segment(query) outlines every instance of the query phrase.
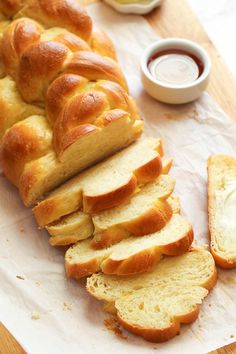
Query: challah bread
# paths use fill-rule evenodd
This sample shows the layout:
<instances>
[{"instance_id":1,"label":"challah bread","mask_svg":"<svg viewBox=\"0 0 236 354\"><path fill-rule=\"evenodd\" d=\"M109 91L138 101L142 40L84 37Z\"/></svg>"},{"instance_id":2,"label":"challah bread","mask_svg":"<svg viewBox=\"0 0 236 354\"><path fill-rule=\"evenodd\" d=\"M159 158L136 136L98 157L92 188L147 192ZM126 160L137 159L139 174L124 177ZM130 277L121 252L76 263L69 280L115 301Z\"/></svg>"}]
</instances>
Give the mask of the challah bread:
<instances>
[{"instance_id":1,"label":"challah bread","mask_svg":"<svg viewBox=\"0 0 236 354\"><path fill-rule=\"evenodd\" d=\"M95 248L103 248L119 242L119 241L132 235L137 236L145 235L160 230L168 222L172 215L172 208L166 200L172 192L174 188L174 180L169 176L165 175L161 175L157 180L146 185L127 202L118 206L90 216L86 214L84 218L81 211L69 215L47 226L46 229L52 237L49 241L52 245L64 245L71 244L72 239L77 241L95 235L91 245ZM90 223L90 228L87 227Z\"/></svg>"},{"instance_id":2,"label":"challah bread","mask_svg":"<svg viewBox=\"0 0 236 354\"><path fill-rule=\"evenodd\" d=\"M14 124L13 128L8 130L5 135L0 149L1 163L4 172L7 177L14 185L18 185L26 164L31 161L39 158L52 149L52 133L49 125L44 116L34 115L24 120Z\"/></svg>"},{"instance_id":3,"label":"challah bread","mask_svg":"<svg viewBox=\"0 0 236 354\"><path fill-rule=\"evenodd\" d=\"M125 145L129 145L132 141L137 139L141 134L143 125L142 121L137 121L133 124L131 120L125 115L103 128L95 128L93 126L91 131L85 130L81 132L81 137L76 149L71 150L71 154L67 155L67 159L62 162L59 161L53 149L50 149L48 153L37 159L26 163L24 166L22 174L16 184L19 189L21 197L25 205L29 206L33 205L47 193L80 171L111 154L115 152ZM1 159L4 166L8 165L10 161L8 158L9 154L14 155L17 151L7 149L8 143L8 138L9 134L13 136L18 128L14 125L3 139L1 149ZM23 141L27 129L20 129L21 136L19 140ZM31 134L27 135L28 142L34 141L35 137L34 132ZM8 177L8 170L4 168L4 174ZM13 157L11 161L18 163ZM27 125L26 121L22 121L22 124ZM47 132L42 131L42 135ZM12 167L9 165L9 170Z\"/></svg>"},{"instance_id":4,"label":"challah bread","mask_svg":"<svg viewBox=\"0 0 236 354\"><path fill-rule=\"evenodd\" d=\"M9 24L9 21L7 21L3 14L0 13L0 79L4 77L6 74L5 69L2 58L2 53L1 49L2 45L2 39L3 33L6 28Z\"/></svg>"},{"instance_id":5,"label":"challah bread","mask_svg":"<svg viewBox=\"0 0 236 354\"><path fill-rule=\"evenodd\" d=\"M191 225L183 218L178 214L174 214L164 228L157 232L152 234L140 237L131 237L121 241L117 244L105 249L95 250L91 247L91 240L89 239L79 242L67 250L65 257L65 264L67 276L78 279L85 276L101 271L107 274L128 275L142 273L149 270L161 259L162 255L178 255L187 252L193 240L193 231Z\"/></svg>"},{"instance_id":6,"label":"challah bread","mask_svg":"<svg viewBox=\"0 0 236 354\"><path fill-rule=\"evenodd\" d=\"M92 83L83 77L71 74L61 76L53 82L48 91L46 103L47 116L53 128L53 145L59 159L62 160L67 160L73 150L77 150L77 146L84 131L89 131L108 126L109 124L125 117L133 122L139 119L137 108L132 98L117 84L113 82L104 80Z\"/></svg>"},{"instance_id":7,"label":"challah bread","mask_svg":"<svg viewBox=\"0 0 236 354\"><path fill-rule=\"evenodd\" d=\"M16 14L21 8L23 4L23 0L0 0L0 12L3 14L8 18L10 18Z\"/></svg>"},{"instance_id":8,"label":"challah bread","mask_svg":"<svg viewBox=\"0 0 236 354\"><path fill-rule=\"evenodd\" d=\"M58 0L54 1L50 0L23 0L25 1L17 0L7 0L7 2L14 1L19 4L20 2L20 11L16 13L16 17L28 17L34 19L38 21L47 27L60 27L65 28L85 40L89 40L91 35L92 27L92 21L86 10L80 5L79 1L71 0Z\"/></svg>"},{"instance_id":9,"label":"challah bread","mask_svg":"<svg viewBox=\"0 0 236 354\"><path fill-rule=\"evenodd\" d=\"M211 251L217 264L224 268L232 268L236 267L236 186L236 158L224 155L216 155L210 157L208 161L208 202L209 224L211 243Z\"/></svg>"},{"instance_id":10,"label":"challah bread","mask_svg":"<svg viewBox=\"0 0 236 354\"><path fill-rule=\"evenodd\" d=\"M93 235L94 231L94 222L92 216L81 211L77 211L67 216L63 217L59 220L45 227L50 235L49 243L53 246L63 246L73 244L81 240L87 239ZM180 206L178 197L172 195L165 201L169 204L168 210L171 210L171 214L180 212ZM144 221L148 221L147 217Z\"/></svg>"},{"instance_id":11,"label":"challah bread","mask_svg":"<svg viewBox=\"0 0 236 354\"><path fill-rule=\"evenodd\" d=\"M92 216L81 211L77 211L72 213L67 216L63 217L58 221L47 226L46 225L46 229L50 235L49 242L52 246L64 246L74 244L79 241L86 239L92 236L94 231L94 225L92 220Z\"/></svg>"},{"instance_id":12,"label":"challah bread","mask_svg":"<svg viewBox=\"0 0 236 354\"><path fill-rule=\"evenodd\" d=\"M91 215L87 214L80 210L63 217L50 224L45 226L47 230L50 235L49 243L53 246L62 246L72 244L80 240L85 239L92 236L94 231L94 223ZM171 195L167 200L167 201L174 213L180 213L180 208L179 197ZM163 158L162 163L162 173L168 173L172 163L172 160L169 158ZM149 223L149 219L152 215L145 210L147 217L141 218L141 219ZM171 209L167 206L167 210L164 211L164 215L171 214L167 212ZM161 203L161 205L166 205L166 203ZM137 218L138 223L140 220L140 218ZM137 225L136 220L135 221L135 225ZM155 208L156 211L156 205Z\"/></svg>"},{"instance_id":13,"label":"challah bread","mask_svg":"<svg viewBox=\"0 0 236 354\"><path fill-rule=\"evenodd\" d=\"M12 80L10 76L6 76L0 80L0 93L1 91L0 100L0 112L1 110L0 119L0 141L7 129L11 127L16 123L25 119L30 116L37 115L44 115L45 113L43 109L37 106L25 103L22 99L16 87L14 80ZM11 170L11 168L15 168L15 166L9 166ZM13 154L15 155L15 149Z\"/></svg>"},{"instance_id":14,"label":"challah bread","mask_svg":"<svg viewBox=\"0 0 236 354\"><path fill-rule=\"evenodd\" d=\"M111 57L102 55L91 51L93 50L84 40L62 28L50 28L45 30L41 25L33 20L26 18L22 18L12 22L7 28L3 34L2 45L3 61L6 67L7 73L11 74L16 81L18 88L26 102L43 102L45 98L47 89L51 82L64 72L72 73L80 75L89 80L108 80L116 82L121 85L124 89L127 89L126 81L117 62L113 60L114 54L113 46L105 35L102 37L106 39L105 48L111 48ZM99 34L97 35L98 40L96 40L96 31L93 35L95 38L91 43L95 43L96 52L103 46L96 45L99 41ZM109 51L105 49L105 54L109 56Z\"/></svg>"},{"instance_id":15,"label":"challah bread","mask_svg":"<svg viewBox=\"0 0 236 354\"><path fill-rule=\"evenodd\" d=\"M96 298L105 302L106 308L111 312L117 314L117 319L127 330L152 342L161 342L169 340L179 333L181 324L189 324L197 319L202 301L208 294L209 290L215 286L217 275L214 260L209 252L201 248L193 248L189 252L177 257L168 257L162 260L154 267L152 271L138 276L121 277L102 274L103 273L93 274L87 281L87 290Z\"/></svg>"},{"instance_id":16,"label":"challah bread","mask_svg":"<svg viewBox=\"0 0 236 354\"><path fill-rule=\"evenodd\" d=\"M123 75L118 65L115 61L116 56L112 43L104 33L98 30L91 32L88 42L64 28L52 28L46 29L40 24L29 18L18 18L9 25L3 33L2 42L3 61L6 72L14 78L25 101L30 102L34 101L43 107L47 89L46 106L47 110L46 115L52 131L52 145L47 144L44 151L40 148L37 154L37 143L45 133L44 129L47 123L42 124L41 132L38 125L30 135L28 129L28 122L22 121L20 128L12 124L27 117L20 115L12 115L12 109L9 105L7 118L0 126L3 135L5 129L10 128L3 140L1 148L1 158L5 175L18 187L23 201L26 206L30 206L34 204L50 191L77 173L128 145L142 135L143 123L139 118L136 106L132 98L126 92L127 86ZM64 5L71 5L71 11L77 11L77 5L72 1L59 2L54 6L38 0L25 3L24 11L37 3L37 6L45 5L44 10L60 12ZM12 143L15 136L18 141L28 141L30 146L34 145L34 154L22 147L24 153L15 158L16 152ZM43 112L31 112L32 105L23 105L29 108L29 116L41 114ZM17 99L13 85L8 85ZM12 108L15 100L12 94L13 101ZM14 118L8 119L8 115ZM7 101L7 97L2 99ZM64 15L60 13L59 17Z\"/></svg>"},{"instance_id":17,"label":"challah bread","mask_svg":"<svg viewBox=\"0 0 236 354\"><path fill-rule=\"evenodd\" d=\"M175 182L169 175L162 175L155 181L147 184L126 203L111 209L106 210L100 213L96 214L92 217L95 230L91 246L96 249L104 248L117 243L123 239L132 236L141 236L153 233L162 229L170 219L172 215L172 211L171 207L166 200L173 191Z\"/></svg>"},{"instance_id":18,"label":"challah bread","mask_svg":"<svg viewBox=\"0 0 236 354\"><path fill-rule=\"evenodd\" d=\"M80 209L87 213L95 213L118 205L126 201L136 192L137 186L154 180L162 173L162 163L161 159L162 151L162 144L160 139L147 138L134 143L130 146L72 179L51 193L48 197L32 209L38 223L41 227L49 224L57 220L61 217L69 214ZM90 151L93 146L88 146L87 153Z\"/></svg>"},{"instance_id":19,"label":"challah bread","mask_svg":"<svg viewBox=\"0 0 236 354\"><path fill-rule=\"evenodd\" d=\"M108 81L97 82L96 84L98 93L91 91L87 91L76 96L76 94L79 90L78 83L83 82L85 87L88 85L87 80L75 75L64 75L54 82L49 92L49 97L47 107L48 115L48 119L52 126L55 125L53 129L54 150L58 151L61 158L72 164L72 168L76 170L81 168L79 158L75 162L71 161L83 147L83 140L90 142L97 139L101 136L101 144L99 153L103 156L120 148L124 143L126 145L134 140L141 134L143 123L138 119L138 115L135 103L119 85ZM2 88L2 94L1 101L4 113L0 122L0 131L1 135L16 122L25 118L30 115L38 114L42 114L43 110L38 107L24 103L16 89L14 81L8 77L0 80L0 88ZM8 145L8 136L15 136L15 127L13 126L4 139L3 144L3 152L5 148L4 145ZM25 138L23 132L21 138L17 130L17 136L23 141ZM16 151L14 149L8 152L8 157L10 153L14 156ZM109 138L115 128L113 140ZM42 127L40 135L44 134L43 131L46 122ZM23 121L21 127L28 123ZM19 181L15 181L15 185L19 185ZM116 106L116 109L109 109ZM8 164L8 159L4 162ZM66 105L66 99L69 101ZM7 177L7 171L4 171ZM98 152L94 151L97 156ZM122 132L122 136L118 135Z\"/></svg>"}]
</instances>

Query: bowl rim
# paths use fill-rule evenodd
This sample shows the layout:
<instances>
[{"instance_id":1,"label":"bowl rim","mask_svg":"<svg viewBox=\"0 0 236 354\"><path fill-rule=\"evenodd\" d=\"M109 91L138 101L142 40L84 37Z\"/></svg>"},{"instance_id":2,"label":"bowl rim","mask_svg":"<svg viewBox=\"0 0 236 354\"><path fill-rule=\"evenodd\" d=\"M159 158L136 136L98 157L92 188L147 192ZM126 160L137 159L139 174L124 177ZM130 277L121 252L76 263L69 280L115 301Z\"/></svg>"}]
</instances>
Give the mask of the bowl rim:
<instances>
[{"instance_id":1,"label":"bowl rim","mask_svg":"<svg viewBox=\"0 0 236 354\"><path fill-rule=\"evenodd\" d=\"M120 3L115 0L103 0L107 3L112 6L115 10L127 13L134 12L132 13L143 14L139 11L144 11L144 13L147 13L147 11L150 11L161 4L163 0L149 0L146 4L144 3L123 4Z\"/></svg>"},{"instance_id":2,"label":"bowl rim","mask_svg":"<svg viewBox=\"0 0 236 354\"><path fill-rule=\"evenodd\" d=\"M195 42L187 39L177 38L167 38L165 39L160 39L156 41L146 48L141 58L141 68L144 75L151 81L156 85L160 86L164 88L169 89L180 90L189 88L189 89L197 86L203 82L209 76L212 66L210 57L205 49L201 46ZM148 62L152 55L160 49L161 50L163 46L166 46L165 49L185 49L183 47L188 47L187 50L191 53L191 49L193 50L193 54L197 56L203 63L204 68L202 74L194 81L190 83L178 85L165 83L153 77L148 68Z\"/></svg>"}]
</instances>

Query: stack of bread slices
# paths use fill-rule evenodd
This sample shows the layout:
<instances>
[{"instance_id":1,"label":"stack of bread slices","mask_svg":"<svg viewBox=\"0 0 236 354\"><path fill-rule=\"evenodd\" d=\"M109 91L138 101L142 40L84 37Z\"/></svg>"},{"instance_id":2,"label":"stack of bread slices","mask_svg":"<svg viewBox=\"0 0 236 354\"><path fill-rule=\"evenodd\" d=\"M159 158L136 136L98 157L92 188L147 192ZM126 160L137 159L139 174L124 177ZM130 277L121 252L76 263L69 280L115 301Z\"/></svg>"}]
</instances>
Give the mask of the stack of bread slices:
<instances>
[{"instance_id":1,"label":"stack of bread slices","mask_svg":"<svg viewBox=\"0 0 236 354\"><path fill-rule=\"evenodd\" d=\"M216 273L213 259L209 252L200 248L191 248L193 237L192 226L180 214L179 198L173 194L175 180L168 174L173 160L164 156L161 139L149 138L138 139L143 132L143 122L140 118L135 102L129 94L124 76L117 62L114 47L104 32L93 28L91 19L76 0L60 0L52 2L43 0L0 0L1 19L0 26L0 104L2 112L0 118L0 150L1 166L6 177L18 188L24 204L31 207L39 226L46 229L50 236L49 242L53 246L69 246L65 258L66 274L76 279L87 277L87 289L92 295L106 303L106 309L115 314L120 322L126 329L151 341L165 341L179 333L180 323L190 323L196 319L201 302L215 283Z\"/></svg>"},{"instance_id":2,"label":"stack of bread slices","mask_svg":"<svg viewBox=\"0 0 236 354\"><path fill-rule=\"evenodd\" d=\"M180 215L179 198L173 194L175 180L168 174L173 160L164 156L161 139L145 138L134 143L125 149L82 173L52 192L49 196L32 209L39 225L49 231L51 245L73 245L66 251L65 264L67 276L77 279L87 277L87 290L96 298L104 301L106 311L116 315L119 321L126 329L151 341L159 342L168 340L180 332L180 323L190 323L197 318L201 302L216 282L216 273L214 261L210 253L204 249L191 247L193 240L193 229L187 220Z\"/></svg>"}]
</instances>

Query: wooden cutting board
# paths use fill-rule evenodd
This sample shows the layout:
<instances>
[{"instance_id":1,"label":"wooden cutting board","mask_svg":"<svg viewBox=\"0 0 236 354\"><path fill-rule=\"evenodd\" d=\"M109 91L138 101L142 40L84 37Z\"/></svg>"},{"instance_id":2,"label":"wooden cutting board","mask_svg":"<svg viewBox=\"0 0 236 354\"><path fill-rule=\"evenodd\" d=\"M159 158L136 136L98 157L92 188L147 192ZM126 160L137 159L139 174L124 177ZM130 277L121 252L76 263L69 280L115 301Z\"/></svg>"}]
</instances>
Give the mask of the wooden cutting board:
<instances>
[{"instance_id":1,"label":"wooden cutting board","mask_svg":"<svg viewBox=\"0 0 236 354\"><path fill-rule=\"evenodd\" d=\"M236 88L236 80L225 64L199 22L193 13L186 0L165 0L160 8L145 16L147 20L157 33L164 38L167 37L180 37L193 40L205 47L210 55L213 63L213 67L211 79L208 89L208 91L213 98L217 101L222 108L232 119L236 120L236 102L235 98ZM3 325L0 324L0 354L25 354L24 351ZM217 350L210 354L232 354L236 353L236 344L232 344L228 346ZM95 1L93 0L83 0L85 4Z\"/></svg>"}]
</instances>

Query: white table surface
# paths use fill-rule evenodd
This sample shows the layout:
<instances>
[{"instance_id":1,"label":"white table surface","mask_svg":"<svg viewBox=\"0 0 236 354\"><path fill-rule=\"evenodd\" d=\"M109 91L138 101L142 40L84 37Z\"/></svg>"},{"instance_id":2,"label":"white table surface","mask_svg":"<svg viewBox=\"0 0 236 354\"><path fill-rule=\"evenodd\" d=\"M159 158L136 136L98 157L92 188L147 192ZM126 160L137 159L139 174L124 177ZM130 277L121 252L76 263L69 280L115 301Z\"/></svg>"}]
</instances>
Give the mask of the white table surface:
<instances>
[{"instance_id":1,"label":"white table surface","mask_svg":"<svg viewBox=\"0 0 236 354\"><path fill-rule=\"evenodd\" d=\"M197 15L213 43L236 78L236 0L188 0L194 11L196 15Z\"/></svg>"}]
</instances>

